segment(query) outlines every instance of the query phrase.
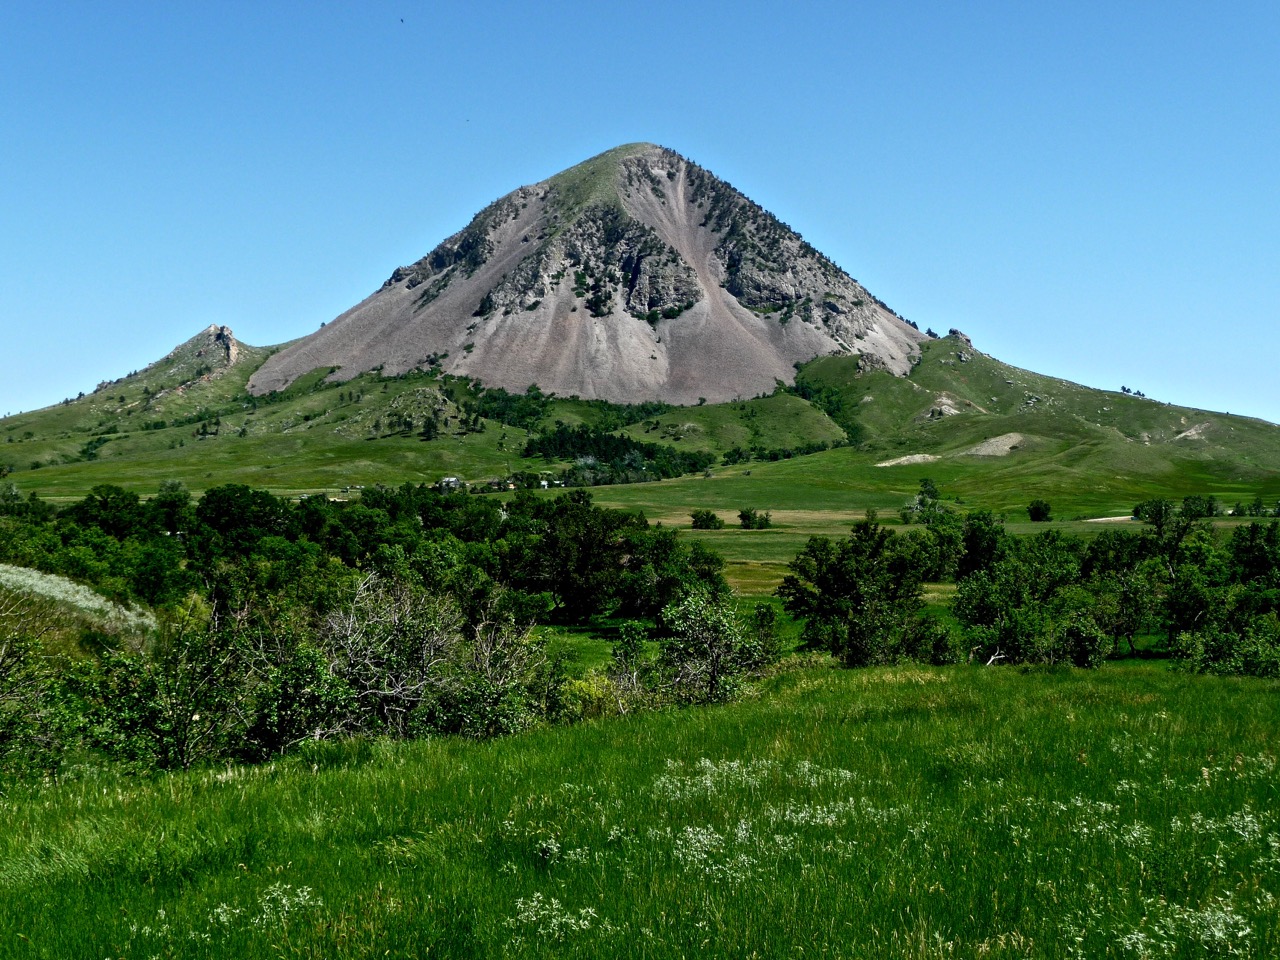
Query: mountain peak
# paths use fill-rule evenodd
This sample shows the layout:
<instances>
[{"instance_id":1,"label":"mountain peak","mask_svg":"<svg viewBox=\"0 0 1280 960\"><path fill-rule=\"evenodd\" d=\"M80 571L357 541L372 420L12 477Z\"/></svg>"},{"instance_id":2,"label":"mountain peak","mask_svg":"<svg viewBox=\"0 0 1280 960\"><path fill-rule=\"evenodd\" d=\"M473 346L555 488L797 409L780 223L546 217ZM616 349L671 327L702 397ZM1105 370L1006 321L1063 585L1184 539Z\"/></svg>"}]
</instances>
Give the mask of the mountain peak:
<instances>
[{"instance_id":1,"label":"mountain peak","mask_svg":"<svg viewBox=\"0 0 1280 960\"><path fill-rule=\"evenodd\" d=\"M632 143L616 147L588 159L544 181L545 186L554 192L563 206L573 209L588 205L593 201L617 202L620 176L627 161L642 157L656 158L672 152L651 143Z\"/></svg>"},{"instance_id":2,"label":"mountain peak","mask_svg":"<svg viewBox=\"0 0 1280 960\"><path fill-rule=\"evenodd\" d=\"M794 364L828 353L859 354L865 364L905 375L923 337L781 221L710 172L671 150L645 142L613 148L534 185L522 187L484 208L469 224L416 263L396 269L380 289L316 333L282 350L258 371L248 385L257 393L278 389L316 367L337 367L340 380L376 366L391 374L430 364L516 391L535 383L545 391L628 402L657 399L684 404L749 397L794 379Z\"/></svg>"}]
</instances>

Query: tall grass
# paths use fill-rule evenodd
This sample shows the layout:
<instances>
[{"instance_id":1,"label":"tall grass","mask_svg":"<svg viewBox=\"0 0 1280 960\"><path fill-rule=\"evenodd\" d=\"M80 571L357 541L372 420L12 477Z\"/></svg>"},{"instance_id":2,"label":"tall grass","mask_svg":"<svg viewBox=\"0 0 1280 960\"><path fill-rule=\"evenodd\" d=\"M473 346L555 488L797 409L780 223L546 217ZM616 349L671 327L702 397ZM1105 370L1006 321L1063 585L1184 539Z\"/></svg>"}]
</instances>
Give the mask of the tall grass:
<instances>
[{"instance_id":1,"label":"tall grass","mask_svg":"<svg viewBox=\"0 0 1280 960\"><path fill-rule=\"evenodd\" d=\"M348 743L282 763L133 781L90 770L74 783L8 789L0 801L0 955L31 957L695 956L1032 957L1276 956L1280 949L1275 898L1280 891L1280 779L1273 740L1280 721L1277 685L1178 675L1139 666L1086 673L914 667L851 672L814 668L774 677L752 700L728 707L646 715L533 733L499 742Z\"/></svg>"}]
</instances>

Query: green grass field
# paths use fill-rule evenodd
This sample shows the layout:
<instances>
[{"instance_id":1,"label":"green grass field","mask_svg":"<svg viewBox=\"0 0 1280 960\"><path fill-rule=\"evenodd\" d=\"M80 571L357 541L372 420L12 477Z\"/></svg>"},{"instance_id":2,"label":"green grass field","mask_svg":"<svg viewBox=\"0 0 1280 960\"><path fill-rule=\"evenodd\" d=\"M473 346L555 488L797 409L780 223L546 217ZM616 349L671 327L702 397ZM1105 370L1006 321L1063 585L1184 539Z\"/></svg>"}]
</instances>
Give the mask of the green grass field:
<instances>
[{"instance_id":1,"label":"green grass field","mask_svg":"<svg viewBox=\"0 0 1280 960\"><path fill-rule=\"evenodd\" d=\"M815 666L780 674L739 705L619 718L491 742L347 743L264 767L216 769L138 781L87 769L77 781L0 792L0 956L25 957L867 957L1272 957L1280 953L1280 778L1275 755L1280 689L1273 683L1185 676L1145 665L1114 665L1097 672L905 668L847 671Z\"/></svg>"}]
</instances>

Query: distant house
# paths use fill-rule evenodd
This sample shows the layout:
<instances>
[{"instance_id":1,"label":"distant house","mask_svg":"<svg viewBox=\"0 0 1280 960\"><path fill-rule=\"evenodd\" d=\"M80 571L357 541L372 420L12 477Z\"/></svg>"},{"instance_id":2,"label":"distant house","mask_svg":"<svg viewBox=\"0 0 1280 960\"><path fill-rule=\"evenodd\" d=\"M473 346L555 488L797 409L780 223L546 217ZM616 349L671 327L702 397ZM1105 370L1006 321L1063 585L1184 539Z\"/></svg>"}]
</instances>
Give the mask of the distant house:
<instances>
[{"instance_id":1,"label":"distant house","mask_svg":"<svg viewBox=\"0 0 1280 960\"><path fill-rule=\"evenodd\" d=\"M444 491L453 491L461 489L465 486L464 482L458 477L443 477L436 485L437 489Z\"/></svg>"}]
</instances>

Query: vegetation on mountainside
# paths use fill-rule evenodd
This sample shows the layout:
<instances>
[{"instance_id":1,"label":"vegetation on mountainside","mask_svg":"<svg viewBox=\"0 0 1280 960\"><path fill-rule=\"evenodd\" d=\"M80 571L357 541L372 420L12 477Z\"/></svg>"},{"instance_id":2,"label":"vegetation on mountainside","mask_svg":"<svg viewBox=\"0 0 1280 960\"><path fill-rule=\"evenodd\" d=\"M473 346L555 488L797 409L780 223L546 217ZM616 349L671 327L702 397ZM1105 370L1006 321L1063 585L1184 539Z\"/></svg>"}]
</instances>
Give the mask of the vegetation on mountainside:
<instances>
[{"instance_id":1,"label":"vegetation on mountainside","mask_svg":"<svg viewBox=\"0 0 1280 960\"><path fill-rule=\"evenodd\" d=\"M859 369L857 358L822 358L802 368L795 388L752 400L683 408L654 404L624 406L545 395L533 388L515 395L423 371L386 379L374 373L336 384L320 369L281 393L253 399L243 391L254 361L237 363L218 376L196 378L180 390L161 388L184 375L159 364L64 405L0 420L0 464L25 491L56 497L80 497L102 482L148 491L157 474L180 480L195 492L228 481L293 493L340 491L381 482L435 482L446 475L484 484L523 474L550 480L573 464L522 456L530 434L583 425L684 451L715 453L714 480L670 480L659 487L608 492L610 504L642 506L651 516L679 517L698 507L733 511L753 501L778 513L794 507L850 518L869 507L895 513L922 476L934 477L968 505L1021 514L1034 499L1052 503L1056 519L1119 514L1141 499L1212 495L1228 506L1261 498L1269 510L1280 497L1278 427L1258 421L1173 407L1137 395L1093 390L1005 366L951 337L925 343L922 359L908 379ZM929 461L876 466L907 457Z\"/></svg>"}]
</instances>

